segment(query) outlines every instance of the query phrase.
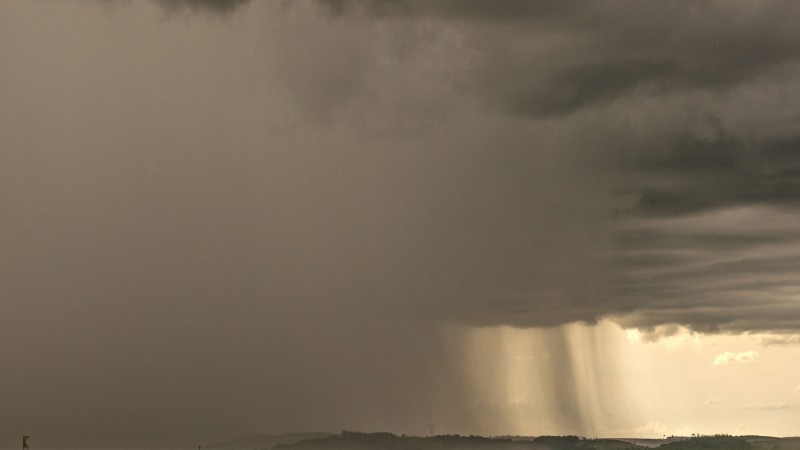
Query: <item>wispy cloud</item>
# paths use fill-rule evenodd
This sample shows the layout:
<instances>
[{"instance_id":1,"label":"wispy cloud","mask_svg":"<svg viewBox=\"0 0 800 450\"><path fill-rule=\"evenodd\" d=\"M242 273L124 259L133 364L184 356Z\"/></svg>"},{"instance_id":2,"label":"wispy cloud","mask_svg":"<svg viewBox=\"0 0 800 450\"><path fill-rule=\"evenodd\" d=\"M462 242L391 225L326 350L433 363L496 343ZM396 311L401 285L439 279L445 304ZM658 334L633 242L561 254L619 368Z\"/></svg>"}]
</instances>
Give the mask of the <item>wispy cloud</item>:
<instances>
[{"instance_id":1,"label":"wispy cloud","mask_svg":"<svg viewBox=\"0 0 800 450\"><path fill-rule=\"evenodd\" d=\"M626 329L626 336L628 341L636 343L656 343L669 350L674 350L687 344L692 344L697 346L701 344L701 339L699 334L691 330L686 327L674 324L669 324L650 327L636 328Z\"/></svg>"},{"instance_id":2,"label":"wispy cloud","mask_svg":"<svg viewBox=\"0 0 800 450\"><path fill-rule=\"evenodd\" d=\"M726 365L732 363L753 363L757 361L759 357L759 353L752 350L737 353L735 352L726 352L716 355L714 361L714 365Z\"/></svg>"},{"instance_id":3,"label":"wispy cloud","mask_svg":"<svg viewBox=\"0 0 800 450\"><path fill-rule=\"evenodd\" d=\"M783 345L793 345L800 344L800 335L796 334L790 334L786 335L780 334L761 334L756 336L756 341L760 344L764 346Z\"/></svg>"}]
</instances>

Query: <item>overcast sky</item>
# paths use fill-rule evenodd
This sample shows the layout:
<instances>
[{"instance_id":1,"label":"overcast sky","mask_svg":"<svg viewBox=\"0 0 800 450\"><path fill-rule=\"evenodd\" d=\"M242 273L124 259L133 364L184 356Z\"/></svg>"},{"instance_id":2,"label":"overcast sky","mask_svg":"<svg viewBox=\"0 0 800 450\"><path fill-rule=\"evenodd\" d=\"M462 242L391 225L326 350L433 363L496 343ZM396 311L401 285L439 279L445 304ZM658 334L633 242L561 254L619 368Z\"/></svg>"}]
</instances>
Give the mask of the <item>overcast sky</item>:
<instances>
[{"instance_id":1,"label":"overcast sky","mask_svg":"<svg viewBox=\"0 0 800 450\"><path fill-rule=\"evenodd\" d=\"M632 435L704 432L795 434L800 412L800 129L800 4L793 1L619 1L338 0L258 1L236 0L0 0L0 355L4 367L0 374L0 444L15 445L22 434L33 435L32 445L199 444L255 433L355 430L426 434L431 423L442 433Z\"/></svg>"}]
</instances>

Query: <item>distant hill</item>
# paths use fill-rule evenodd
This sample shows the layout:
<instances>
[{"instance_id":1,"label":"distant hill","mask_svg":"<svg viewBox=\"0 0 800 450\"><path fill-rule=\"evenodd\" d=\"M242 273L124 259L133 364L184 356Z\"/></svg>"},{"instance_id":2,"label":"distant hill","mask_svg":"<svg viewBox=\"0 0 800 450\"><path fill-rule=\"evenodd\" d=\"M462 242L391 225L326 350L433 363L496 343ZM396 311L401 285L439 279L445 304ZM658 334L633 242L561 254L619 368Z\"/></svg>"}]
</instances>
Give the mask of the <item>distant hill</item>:
<instances>
[{"instance_id":1,"label":"distant hill","mask_svg":"<svg viewBox=\"0 0 800 450\"><path fill-rule=\"evenodd\" d=\"M669 436L671 437L657 438L619 438L619 440L647 447L659 447L659 446L667 443L689 439L689 437L679 436Z\"/></svg>"},{"instance_id":2,"label":"distant hill","mask_svg":"<svg viewBox=\"0 0 800 450\"><path fill-rule=\"evenodd\" d=\"M453 450L457 449L474 450L621 450L645 448L624 441L609 439L601 439L587 440L573 436L559 437L548 436L532 439L501 437L503 438L491 438L479 436L442 435L430 437L400 436L389 433L370 433L344 432L338 435L317 439L300 441L293 444L278 445L272 450Z\"/></svg>"},{"instance_id":3,"label":"distant hill","mask_svg":"<svg viewBox=\"0 0 800 450\"><path fill-rule=\"evenodd\" d=\"M276 435L253 435L247 436L233 440L216 443L206 446L209 448L227 450L268 450L279 444L290 444L305 440L314 439L318 439L333 436L331 433L313 432L306 432L304 433L288 433Z\"/></svg>"},{"instance_id":4,"label":"distant hill","mask_svg":"<svg viewBox=\"0 0 800 450\"><path fill-rule=\"evenodd\" d=\"M527 441L513 441L509 439L495 439L476 436L466 436L446 435L430 437L400 436L389 433L376 433L342 432L341 434L320 439L308 440L290 444L276 446L274 450L414 450L436 450L459 449L484 450L531 450L531 443Z\"/></svg>"},{"instance_id":5,"label":"distant hill","mask_svg":"<svg viewBox=\"0 0 800 450\"><path fill-rule=\"evenodd\" d=\"M647 449L647 447L634 444L634 443L616 439L586 439L575 436L543 436L533 439L534 446L534 450L618 450L641 449Z\"/></svg>"},{"instance_id":6,"label":"distant hill","mask_svg":"<svg viewBox=\"0 0 800 450\"><path fill-rule=\"evenodd\" d=\"M726 436L709 436L690 438L682 441L662 445L657 449L664 450L764 450L800 450L800 437L779 438L766 436Z\"/></svg>"},{"instance_id":7,"label":"distant hill","mask_svg":"<svg viewBox=\"0 0 800 450\"><path fill-rule=\"evenodd\" d=\"M762 436L743 436L751 445L756 450L800 450L800 437L778 438Z\"/></svg>"},{"instance_id":8,"label":"distant hill","mask_svg":"<svg viewBox=\"0 0 800 450\"><path fill-rule=\"evenodd\" d=\"M667 443L656 448L663 450L750 450L754 448L745 438L725 435L720 435L716 436L709 436L695 437L680 441Z\"/></svg>"},{"instance_id":9,"label":"distant hill","mask_svg":"<svg viewBox=\"0 0 800 450\"><path fill-rule=\"evenodd\" d=\"M399 435L383 432L373 433L345 432L339 434L321 433L293 433L277 435L253 435L208 446L209 449L234 450L461 450L655 450L800 450L800 438L777 438L765 436L705 436L701 437L640 440L626 439L587 439L575 436L505 437L494 437L447 435L424 437Z\"/></svg>"}]
</instances>

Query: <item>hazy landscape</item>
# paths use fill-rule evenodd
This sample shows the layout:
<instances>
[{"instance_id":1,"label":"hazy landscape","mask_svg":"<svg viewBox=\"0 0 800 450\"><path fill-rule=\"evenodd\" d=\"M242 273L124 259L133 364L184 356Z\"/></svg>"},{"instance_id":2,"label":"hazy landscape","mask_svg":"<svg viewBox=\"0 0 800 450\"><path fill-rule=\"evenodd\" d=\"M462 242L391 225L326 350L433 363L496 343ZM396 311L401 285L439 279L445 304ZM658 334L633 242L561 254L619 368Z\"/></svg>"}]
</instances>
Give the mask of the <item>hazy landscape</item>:
<instances>
[{"instance_id":1,"label":"hazy landscape","mask_svg":"<svg viewBox=\"0 0 800 450\"><path fill-rule=\"evenodd\" d=\"M19 450L22 436L29 436L29 450L68 448L211 450L480 449L516 450L685 449L798 450L800 408L800 0L0 0L0 446Z\"/></svg>"}]
</instances>

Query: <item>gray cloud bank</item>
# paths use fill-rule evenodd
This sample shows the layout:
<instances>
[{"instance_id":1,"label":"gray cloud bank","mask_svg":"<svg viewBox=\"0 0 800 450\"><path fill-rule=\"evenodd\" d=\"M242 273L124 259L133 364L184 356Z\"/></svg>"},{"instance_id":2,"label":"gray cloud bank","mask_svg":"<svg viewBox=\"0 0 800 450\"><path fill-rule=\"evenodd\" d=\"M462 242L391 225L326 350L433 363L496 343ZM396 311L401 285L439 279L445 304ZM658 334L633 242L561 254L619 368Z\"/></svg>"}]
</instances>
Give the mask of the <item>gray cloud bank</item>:
<instances>
[{"instance_id":1,"label":"gray cloud bank","mask_svg":"<svg viewBox=\"0 0 800 450\"><path fill-rule=\"evenodd\" d=\"M441 339L441 324L545 326L610 317L629 327L683 324L700 331L797 331L800 327L798 185L798 37L796 2L296 2L186 1L172 2L7 2L0 5L0 57L0 205L0 281L3 303L0 349L15 368L2 374L2 398L22 406L7 423L15 430L30 426L43 404L56 411L84 405L66 418L53 412L47 429L62 440L140 439L140 422L155 440L230 437L271 424L276 430L355 427L424 433L428 423L439 423L441 431L503 433L477 428L446 355L451 342Z\"/></svg>"}]
</instances>

